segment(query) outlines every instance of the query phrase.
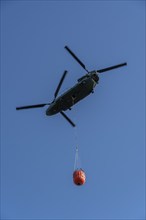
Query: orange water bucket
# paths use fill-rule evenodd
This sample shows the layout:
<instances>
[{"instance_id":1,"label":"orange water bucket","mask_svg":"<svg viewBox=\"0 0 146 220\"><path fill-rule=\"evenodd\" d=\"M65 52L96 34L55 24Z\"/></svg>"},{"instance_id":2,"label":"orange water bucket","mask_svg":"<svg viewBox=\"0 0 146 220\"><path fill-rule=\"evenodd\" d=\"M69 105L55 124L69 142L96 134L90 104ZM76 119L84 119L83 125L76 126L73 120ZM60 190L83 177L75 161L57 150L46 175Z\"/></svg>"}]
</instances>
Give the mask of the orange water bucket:
<instances>
[{"instance_id":1,"label":"orange water bucket","mask_svg":"<svg viewBox=\"0 0 146 220\"><path fill-rule=\"evenodd\" d=\"M73 180L75 184L79 186L79 185L83 185L84 184L86 180L86 176L84 171L81 169L77 169L79 170L75 170L73 174Z\"/></svg>"}]
</instances>

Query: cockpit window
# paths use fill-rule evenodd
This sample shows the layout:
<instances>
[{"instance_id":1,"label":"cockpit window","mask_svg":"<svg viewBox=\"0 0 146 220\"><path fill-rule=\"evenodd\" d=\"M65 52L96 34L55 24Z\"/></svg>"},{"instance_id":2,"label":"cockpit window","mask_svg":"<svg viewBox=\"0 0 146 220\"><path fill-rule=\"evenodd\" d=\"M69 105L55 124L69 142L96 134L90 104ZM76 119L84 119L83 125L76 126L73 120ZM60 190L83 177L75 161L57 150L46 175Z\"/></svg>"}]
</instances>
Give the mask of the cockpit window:
<instances>
[{"instance_id":1,"label":"cockpit window","mask_svg":"<svg viewBox=\"0 0 146 220\"><path fill-rule=\"evenodd\" d=\"M99 78L97 74L93 74L92 77L95 82L98 82Z\"/></svg>"}]
</instances>

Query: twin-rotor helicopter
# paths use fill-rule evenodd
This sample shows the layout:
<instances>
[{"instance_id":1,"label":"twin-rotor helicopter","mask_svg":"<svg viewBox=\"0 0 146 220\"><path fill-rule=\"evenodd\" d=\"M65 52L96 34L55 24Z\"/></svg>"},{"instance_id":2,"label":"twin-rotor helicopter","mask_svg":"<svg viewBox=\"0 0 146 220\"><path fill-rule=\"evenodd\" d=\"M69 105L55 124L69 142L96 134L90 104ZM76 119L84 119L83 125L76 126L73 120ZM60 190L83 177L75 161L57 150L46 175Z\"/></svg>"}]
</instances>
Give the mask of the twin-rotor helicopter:
<instances>
[{"instance_id":1,"label":"twin-rotor helicopter","mask_svg":"<svg viewBox=\"0 0 146 220\"><path fill-rule=\"evenodd\" d=\"M52 102L51 103L47 103L32 105L17 107L16 110L28 109L33 108L39 108L43 107L47 105L49 106L46 111L46 115L49 116L59 113L74 127L76 126L72 120L63 112L67 110L71 110L72 106L76 104L78 102L83 99L91 93L93 93L95 87L98 83L99 79L99 74L113 69L119 68L123 66L127 65L127 62L123 63L113 66L108 67L103 69L88 71L85 65L81 61L72 51L68 46L65 46L65 48L70 54L80 65L87 73L85 75L78 79L76 84L61 95L57 97L59 92L67 73L66 69L62 76L54 94L54 98Z\"/></svg>"}]
</instances>

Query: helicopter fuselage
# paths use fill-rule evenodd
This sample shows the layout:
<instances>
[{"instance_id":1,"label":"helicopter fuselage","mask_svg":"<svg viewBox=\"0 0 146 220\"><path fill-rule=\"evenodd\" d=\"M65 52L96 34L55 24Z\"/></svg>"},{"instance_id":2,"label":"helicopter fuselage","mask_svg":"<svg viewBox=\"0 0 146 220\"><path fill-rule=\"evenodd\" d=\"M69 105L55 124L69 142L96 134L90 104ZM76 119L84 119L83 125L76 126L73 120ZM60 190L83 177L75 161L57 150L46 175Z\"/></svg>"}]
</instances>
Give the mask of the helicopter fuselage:
<instances>
[{"instance_id":1,"label":"helicopter fuselage","mask_svg":"<svg viewBox=\"0 0 146 220\"><path fill-rule=\"evenodd\" d=\"M93 71L88 74L85 75L79 79L78 78L78 83L75 84L72 88L68 90L60 96L50 105L46 111L46 115L48 115L48 116L56 114L62 111L66 111L67 109L71 109L72 106L78 102L83 99L91 93L93 93L93 90L99 80L99 78L96 71Z\"/></svg>"},{"instance_id":2,"label":"helicopter fuselage","mask_svg":"<svg viewBox=\"0 0 146 220\"><path fill-rule=\"evenodd\" d=\"M54 93L54 98L52 102L50 103L43 103L39 104L16 107L16 110L30 109L35 108L41 108L47 105L49 105L49 106L46 111L46 115L49 116L59 113L74 127L76 126L72 120L63 112L67 110L67 109L71 110L71 107L78 102L83 99L91 93L93 93L94 89L94 88L97 84L99 80L98 74L127 65L127 63L121 63L117 65L108 67L103 69L100 69L92 71L88 71L85 65L76 55L68 46L63 47L68 51L68 52L78 63L78 64L88 73L77 80L78 82L71 88L58 97L59 92L67 73L67 70L65 70Z\"/></svg>"}]
</instances>

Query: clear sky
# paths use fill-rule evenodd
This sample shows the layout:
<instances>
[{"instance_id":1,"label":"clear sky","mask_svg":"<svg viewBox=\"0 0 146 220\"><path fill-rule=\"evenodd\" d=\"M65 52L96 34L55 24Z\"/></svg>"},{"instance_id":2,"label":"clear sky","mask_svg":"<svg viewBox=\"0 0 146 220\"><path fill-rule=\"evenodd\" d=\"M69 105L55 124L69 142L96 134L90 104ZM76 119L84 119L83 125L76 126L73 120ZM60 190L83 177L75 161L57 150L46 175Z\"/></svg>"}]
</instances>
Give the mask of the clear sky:
<instances>
[{"instance_id":1,"label":"clear sky","mask_svg":"<svg viewBox=\"0 0 146 220\"><path fill-rule=\"evenodd\" d=\"M145 1L133 1L1 1L1 219L135 219L139 220L145 218L145 92ZM48 118L45 113L47 107L22 111L16 111L16 106L44 103L52 101L56 87L64 70L68 69L68 74L61 89L60 94L75 84L77 79L86 73L81 67L64 49L65 44L70 47L86 65L89 70L99 69L127 61L128 66L100 74L100 81L94 93L83 100L66 113L77 125L76 131L60 114ZM82 166L86 173L87 178L86 185L79 187L75 186L72 181L75 154L76 140L76 132Z\"/></svg>"}]
</instances>

